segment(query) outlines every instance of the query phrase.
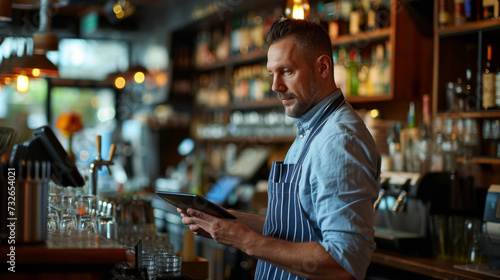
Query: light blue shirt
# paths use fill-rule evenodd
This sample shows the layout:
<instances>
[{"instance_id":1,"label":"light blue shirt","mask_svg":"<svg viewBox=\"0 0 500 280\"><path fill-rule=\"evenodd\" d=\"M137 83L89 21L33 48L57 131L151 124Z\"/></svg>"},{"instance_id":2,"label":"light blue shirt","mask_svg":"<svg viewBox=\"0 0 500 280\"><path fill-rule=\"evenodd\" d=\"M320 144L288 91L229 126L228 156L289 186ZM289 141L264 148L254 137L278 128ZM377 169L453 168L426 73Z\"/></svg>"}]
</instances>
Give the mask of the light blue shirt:
<instances>
[{"instance_id":1,"label":"light blue shirt","mask_svg":"<svg viewBox=\"0 0 500 280\"><path fill-rule=\"evenodd\" d=\"M374 220L373 203L378 196L381 160L372 136L363 121L347 102L333 112L321 131L314 139L302 165L302 174L299 184L299 197L303 210L310 221L319 239L317 240L334 259L357 279L364 279L373 252L375 248L374 237ZM288 152L284 164L296 163L313 127L323 111L330 102L342 94L339 88L299 118L294 119L297 129L297 137Z\"/></svg>"}]
</instances>

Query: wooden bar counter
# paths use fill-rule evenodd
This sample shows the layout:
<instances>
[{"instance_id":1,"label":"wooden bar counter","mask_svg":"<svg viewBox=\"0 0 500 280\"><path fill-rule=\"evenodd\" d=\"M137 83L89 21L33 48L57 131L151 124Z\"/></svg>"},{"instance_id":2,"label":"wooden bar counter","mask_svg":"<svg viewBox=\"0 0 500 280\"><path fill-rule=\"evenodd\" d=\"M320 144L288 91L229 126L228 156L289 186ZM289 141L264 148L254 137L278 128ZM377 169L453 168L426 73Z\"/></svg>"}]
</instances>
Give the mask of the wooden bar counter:
<instances>
[{"instance_id":1,"label":"wooden bar counter","mask_svg":"<svg viewBox=\"0 0 500 280\"><path fill-rule=\"evenodd\" d=\"M372 256L371 263L377 265L381 266L388 270L395 269L402 271L409 272L423 277L418 279L430 279L427 277L431 277L435 279L466 280L496 280L500 279L500 271L487 271L486 265L457 265L450 261L441 260L431 257L413 257L385 250L377 249ZM482 270L482 274L476 271L473 271L477 269Z\"/></svg>"},{"instance_id":2,"label":"wooden bar counter","mask_svg":"<svg viewBox=\"0 0 500 280\"><path fill-rule=\"evenodd\" d=\"M49 232L45 244L18 244L14 245L15 259L14 273L8 269L12 267L9 263L10 259L11 245L4 245L0 246L0 258L2 265L2 269L0 273L0 279L77 279L113 279L112 271L116 264L118 264L126 260L126 252L122 245L116 241L110 240L96 234L90 234L78 232L63 233L59 232Z\"/></svg>"}]
</instances>

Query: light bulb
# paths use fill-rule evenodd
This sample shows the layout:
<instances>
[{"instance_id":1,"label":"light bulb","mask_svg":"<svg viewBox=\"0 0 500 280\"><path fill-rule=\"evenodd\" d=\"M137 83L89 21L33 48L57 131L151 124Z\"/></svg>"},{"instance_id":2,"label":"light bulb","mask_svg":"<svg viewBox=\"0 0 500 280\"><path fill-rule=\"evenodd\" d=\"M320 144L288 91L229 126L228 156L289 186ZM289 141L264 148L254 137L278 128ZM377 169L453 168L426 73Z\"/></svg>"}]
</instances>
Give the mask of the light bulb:
<instances>
[{"instance_id":1,"label":"light bulb","mask_svg":"<svg viewBox=\"0 0 500 280\"><path fill-rule=\"evenodd\" d=\"M115 80L114 84L117 89L123 89L125 87L126 83L125 79L122 77L117 77Z\"/></svg>"},{"instance_id":2,"label":"light bulb","mask_svg":"<svg viewBox=\"0 0 500 280\"><path fill-rule=\"evenodd\" d=\"M28 91L29 87L29 78L25 75L19 75L17 78L17 83L16 87L17 91L21 93L25 93Z\"/></svg>"},{"instance_id":3,"label":"light bulb","mask_svg":"<svg viewBox=\"0 0 500 280\"><path fill-rule=\"evenodd\" d=\"M308 0L287 0L286 6L285 9L285 14L288 18L301 19L306 19L309 14L310 10L310 6L308 2Z\"/></svg>"},{"instance_id":4,"label":"light bulb","mask_svg":"<svg viewBox=\"0 0 500 280\"><path fill-rule=\"evenodd\" d=\"M145 74L142 72L136 72L134 76L134 81L138 84L140 84L144 82L145 78Z\"/></svg>"}]
</instances>

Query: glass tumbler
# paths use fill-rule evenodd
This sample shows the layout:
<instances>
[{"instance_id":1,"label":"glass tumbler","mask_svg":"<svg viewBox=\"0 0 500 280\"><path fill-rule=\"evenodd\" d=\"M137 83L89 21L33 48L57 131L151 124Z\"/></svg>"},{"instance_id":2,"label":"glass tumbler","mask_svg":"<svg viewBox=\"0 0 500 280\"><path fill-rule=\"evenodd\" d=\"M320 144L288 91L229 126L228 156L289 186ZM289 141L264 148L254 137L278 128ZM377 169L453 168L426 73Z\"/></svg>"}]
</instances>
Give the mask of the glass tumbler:
<instances>
[{"instance_id":1,"label":"glass tumbler","mask_svg":"<svg viewBox=\"0 0 500 280\"><path fill-rule=\"evenodd\" d=\"M77 201L77 195L64 195L62 201L62 215L60 223L60 231L78 231L78 218L77 213L78 206L76 205Z\"/></svg>"},{"instance_id":2,"label":"glass tumbler","mask_svg":"<svg viewBox=\"0 0 500 280\"><path fill-rule=\"evenodd\" d=\"M142 258L142 265L141 263L142 269L146 272L148 280L154 280L157 278L158 274L157 259L156 255L143 253Z\"/></svg>"},{"instance_id":3,"label":"glass tumbler","mask_svg":"<svg viewBox=\"0 0 500 280\"><path fill-rule=\"evenodd\" d=\"M170 279L179 277L181 274L182 262L182 258L173 254L167 253L160 253L158 256L158 276L163 279Z\"/></svg>"}]
</instances>

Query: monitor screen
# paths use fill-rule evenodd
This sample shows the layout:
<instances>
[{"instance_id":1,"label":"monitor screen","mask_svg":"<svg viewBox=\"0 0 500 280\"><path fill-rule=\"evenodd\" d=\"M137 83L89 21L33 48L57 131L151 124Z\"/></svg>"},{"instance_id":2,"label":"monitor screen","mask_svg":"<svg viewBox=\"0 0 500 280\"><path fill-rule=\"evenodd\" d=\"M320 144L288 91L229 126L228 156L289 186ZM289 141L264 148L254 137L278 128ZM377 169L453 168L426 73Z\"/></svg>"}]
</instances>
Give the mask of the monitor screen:
<instances>
[{"instance_id":1,"label":"monitor screen","mask_svg":"<svg viewBox=\"0 0 500 280\"><path fill-rule=\"evenodd\" d=\"M54 183L61 186L68 187L82 187L85 183L75 164L71 160L66 152L49 126L42 126L33 132L34 137L22 144L18 144L14 146L10 160L10 166L17 166L21 162L26 162L29 160L42 162L50 162L52 179Z\"/></svg>"}]
</instances>

